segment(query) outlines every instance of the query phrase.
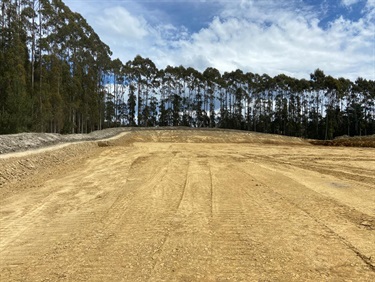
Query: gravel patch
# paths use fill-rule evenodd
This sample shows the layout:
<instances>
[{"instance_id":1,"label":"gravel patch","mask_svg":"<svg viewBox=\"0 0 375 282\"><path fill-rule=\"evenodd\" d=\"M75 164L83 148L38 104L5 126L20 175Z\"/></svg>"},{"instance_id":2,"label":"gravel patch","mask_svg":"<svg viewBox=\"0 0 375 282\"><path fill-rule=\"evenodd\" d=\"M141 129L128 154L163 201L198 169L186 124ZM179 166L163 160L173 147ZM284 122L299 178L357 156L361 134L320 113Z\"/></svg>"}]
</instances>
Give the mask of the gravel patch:
<instances>
[{"instance_id":1,"label":"gravel patch","mask_svg":"<svg viewBox=\"0 0 375 282\"><path fill-rule=\"evenodd\" d=\"M131 128L111 128L92 132L88 134L73 134L65 135L49 133L25 133L5 135L0 135L0 154L24 151L57 144L72 142L87 141L91 141L104 139L112 137L117 135L122 132L131 130Z\"/></svg>"}]
</instances>

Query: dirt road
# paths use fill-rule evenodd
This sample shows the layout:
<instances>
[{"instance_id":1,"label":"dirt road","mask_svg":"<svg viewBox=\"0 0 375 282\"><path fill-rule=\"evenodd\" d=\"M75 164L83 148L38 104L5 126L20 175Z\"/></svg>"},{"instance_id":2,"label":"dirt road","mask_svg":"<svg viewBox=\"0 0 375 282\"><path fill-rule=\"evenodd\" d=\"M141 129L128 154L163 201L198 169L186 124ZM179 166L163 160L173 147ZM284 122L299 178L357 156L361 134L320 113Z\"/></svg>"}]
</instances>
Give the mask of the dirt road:
<instances>
[{"instance_id":1,"label":"dirt road","mask_svg":"<svg viewBox=\"0 0 375 282\"><path fill-rule=\"evenodd\" d=\"M121 138L99 147L95 143L75 144L75 149L60 148L52 155L51 151L30 156L0 159L2 166L12 167L3 176L5 180L0 188L0 281L375 281L375 150L370 148L344 148L316 147L295 139L281 139L266 143L267 136L246 137L237 133L195 133L191 131L143 131L129 133ZM19 166L32 168L30 172L19 175Z\"/></svg>"}]
</instances>

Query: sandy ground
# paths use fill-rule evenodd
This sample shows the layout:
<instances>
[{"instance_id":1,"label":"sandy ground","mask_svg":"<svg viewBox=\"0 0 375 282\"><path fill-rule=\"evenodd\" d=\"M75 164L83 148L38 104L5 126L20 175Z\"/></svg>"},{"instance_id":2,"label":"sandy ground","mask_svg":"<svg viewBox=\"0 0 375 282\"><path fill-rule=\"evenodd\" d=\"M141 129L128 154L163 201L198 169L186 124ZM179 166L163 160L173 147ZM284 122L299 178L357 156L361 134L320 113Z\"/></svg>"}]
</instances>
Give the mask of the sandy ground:
<instances>
[{"instance_id":1,"label":"sandy ground","mask_svg":"<svg viewBox=\"0 0 375 282\"><path fill-rule=\"evenodd\" d=\"M32 153L8 154L0 159L0 281L375 281L375 148L315 147L298 139L266 135L226 131L156 130L123 132L121 137L106 141L83 142Z\"/></svg>"}]
</instances>

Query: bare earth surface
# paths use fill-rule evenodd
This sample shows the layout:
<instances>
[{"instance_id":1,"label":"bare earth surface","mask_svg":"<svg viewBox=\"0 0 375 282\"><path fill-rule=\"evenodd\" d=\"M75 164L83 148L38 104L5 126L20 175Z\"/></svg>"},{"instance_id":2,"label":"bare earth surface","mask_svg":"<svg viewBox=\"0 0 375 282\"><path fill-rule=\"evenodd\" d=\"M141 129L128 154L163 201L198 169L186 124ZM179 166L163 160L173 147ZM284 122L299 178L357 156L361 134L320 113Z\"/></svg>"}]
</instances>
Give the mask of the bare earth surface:
<instances>
[{"instance_id":1,"label":"bare earth surface","mask_svg":"<svg viewBox=\"0 0 375 282\"><path fill-rule=\"evenodd\" d=\"M161 130L133 130L107 141L92 141L60 146L32 153L6 154L0 157L0 281L375 281L375 149L313 146L299 139L268 135L227 131Z\"/></svg>"}]
</instances>

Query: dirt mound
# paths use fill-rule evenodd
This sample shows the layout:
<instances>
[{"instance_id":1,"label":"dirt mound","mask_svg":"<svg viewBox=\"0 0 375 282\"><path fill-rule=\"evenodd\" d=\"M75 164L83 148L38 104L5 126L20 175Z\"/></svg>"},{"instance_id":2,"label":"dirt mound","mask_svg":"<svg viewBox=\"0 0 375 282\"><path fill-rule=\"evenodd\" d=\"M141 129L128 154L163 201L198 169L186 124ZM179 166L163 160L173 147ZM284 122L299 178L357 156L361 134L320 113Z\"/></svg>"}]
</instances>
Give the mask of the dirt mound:
<instances>
[{"instance_id":1,"label":"dirt mound","mask_svg":"<svg viewBox=\"0 0 375 282\"><path fill-rule=\"evenodd\" d=\"M72 134L66 135L47 133L25 133L6 135L0 135L0 154L23 151L31 149L34 149L57 144L70 142L98 140L112 137L120 133L130 129L122 128L112 128L99 131L95 131L88 134Z\"/></svg>"},{"instance_id":2,"label":"dirt mound","mask_svg":"<svg viewBox=\"0 0 375 282\"><path fill-rule=\"evenodd\" d=\"M107 147L112 146L128 146L136 142L186 143L205 143L216 144L214 143L253 144L292 145L311 145L300 138L295 138L276 135L231 130L209 129L197 129L169 127L167 128L120 128L108 129L87 134L66 135L54 134L28 133L0 136L0 151L4 153L0 155L0 187L8 183L16 182L27 177L39 174L47 168L51 169L65 163L69 163L82 158L97 150L103 150ZM77 141L95 140L90 142L79 142Z\"/></svg>"},{"instance_id":3,"label":"dirt mound","mask_svg":"<svg viewBox=\"0 0 375 282\"><path fill-rule=\"evenodd\" d=\"M64 143L83 141L94 141L113 137L123 132L132 132L132 134L120 140L117 144L122 144L130 142L160 142L183 143L250 143L307 145L308 143L299 138L289 137L277 135L233 130L211 129L194 129L186 127L159 127L157 128L117 128L107 129L99 131L95 131L89 134L71 134L67 135L43 133L25 133L9 135L0 135L0 154L23 151ZM98 146L107 146L111 144L102 141Z\"/></svg>"},{"instance_id":4,"label":"dirt mound","mask_svg":"<svg viewBox=\"0 0 375 282\"><path fill-rule=\"evenodd\" d=\"M375 135L371 135L369 136L354 136L356 137L342 136L337 138L333 140L313 140L309 142L314 145L334 146L355 147L368 147L375 148Z\"/></svg>"},{"instance_id":5,"label":"dirt mound","mask_svg":"<svg viewBox=\"0 0 375 282\"><path fill-rule=\"evenodd\" d=\"M133 130L132 133L116 141L116 145L126 144L134 142L155 142L178 143L256 143L263 144L286 145L286 144L293 145L310 145L309 143L300 138L282 136L278 135L234 130L208 129L177 128L174 127L170 128L163 128L141 129Z\"/></svg>"},{"instance_id":6,"label":"dirt mound","mask_svg":"<svg viewBox=\"0 0 375 282\"><path fill-rule=\"evenodd\" d=\"M0 155L0 176L4 178L0 184L0 281L262 281L373 281L375 265L374 227L375 175L374 149L314 146L296 138L225 130L159 129L130 130L110 139L62 144L36 150Z\"/></svg>"},{"instance_id":7,"label":"dirt mound","mask_svg":"<svg viewBox=\"0 0 375 282\"><path fill-rule=\"evenodd\" d=\"M8 192L1 188L6 184L11 183L15 183L28 177L36 175L48 173L49 174L55 174L54 168L65 164L70 165L75 161L79 161L85 158L92 153L94 149L99 147L96 142L83 142L85 143L70 144L70 146L66 146L52 150L48 150L46 151L42 150L37 153L33 154L16 155L15 157L1 158L0 156L0 197Z\"/></svg>"}]
</instances>

